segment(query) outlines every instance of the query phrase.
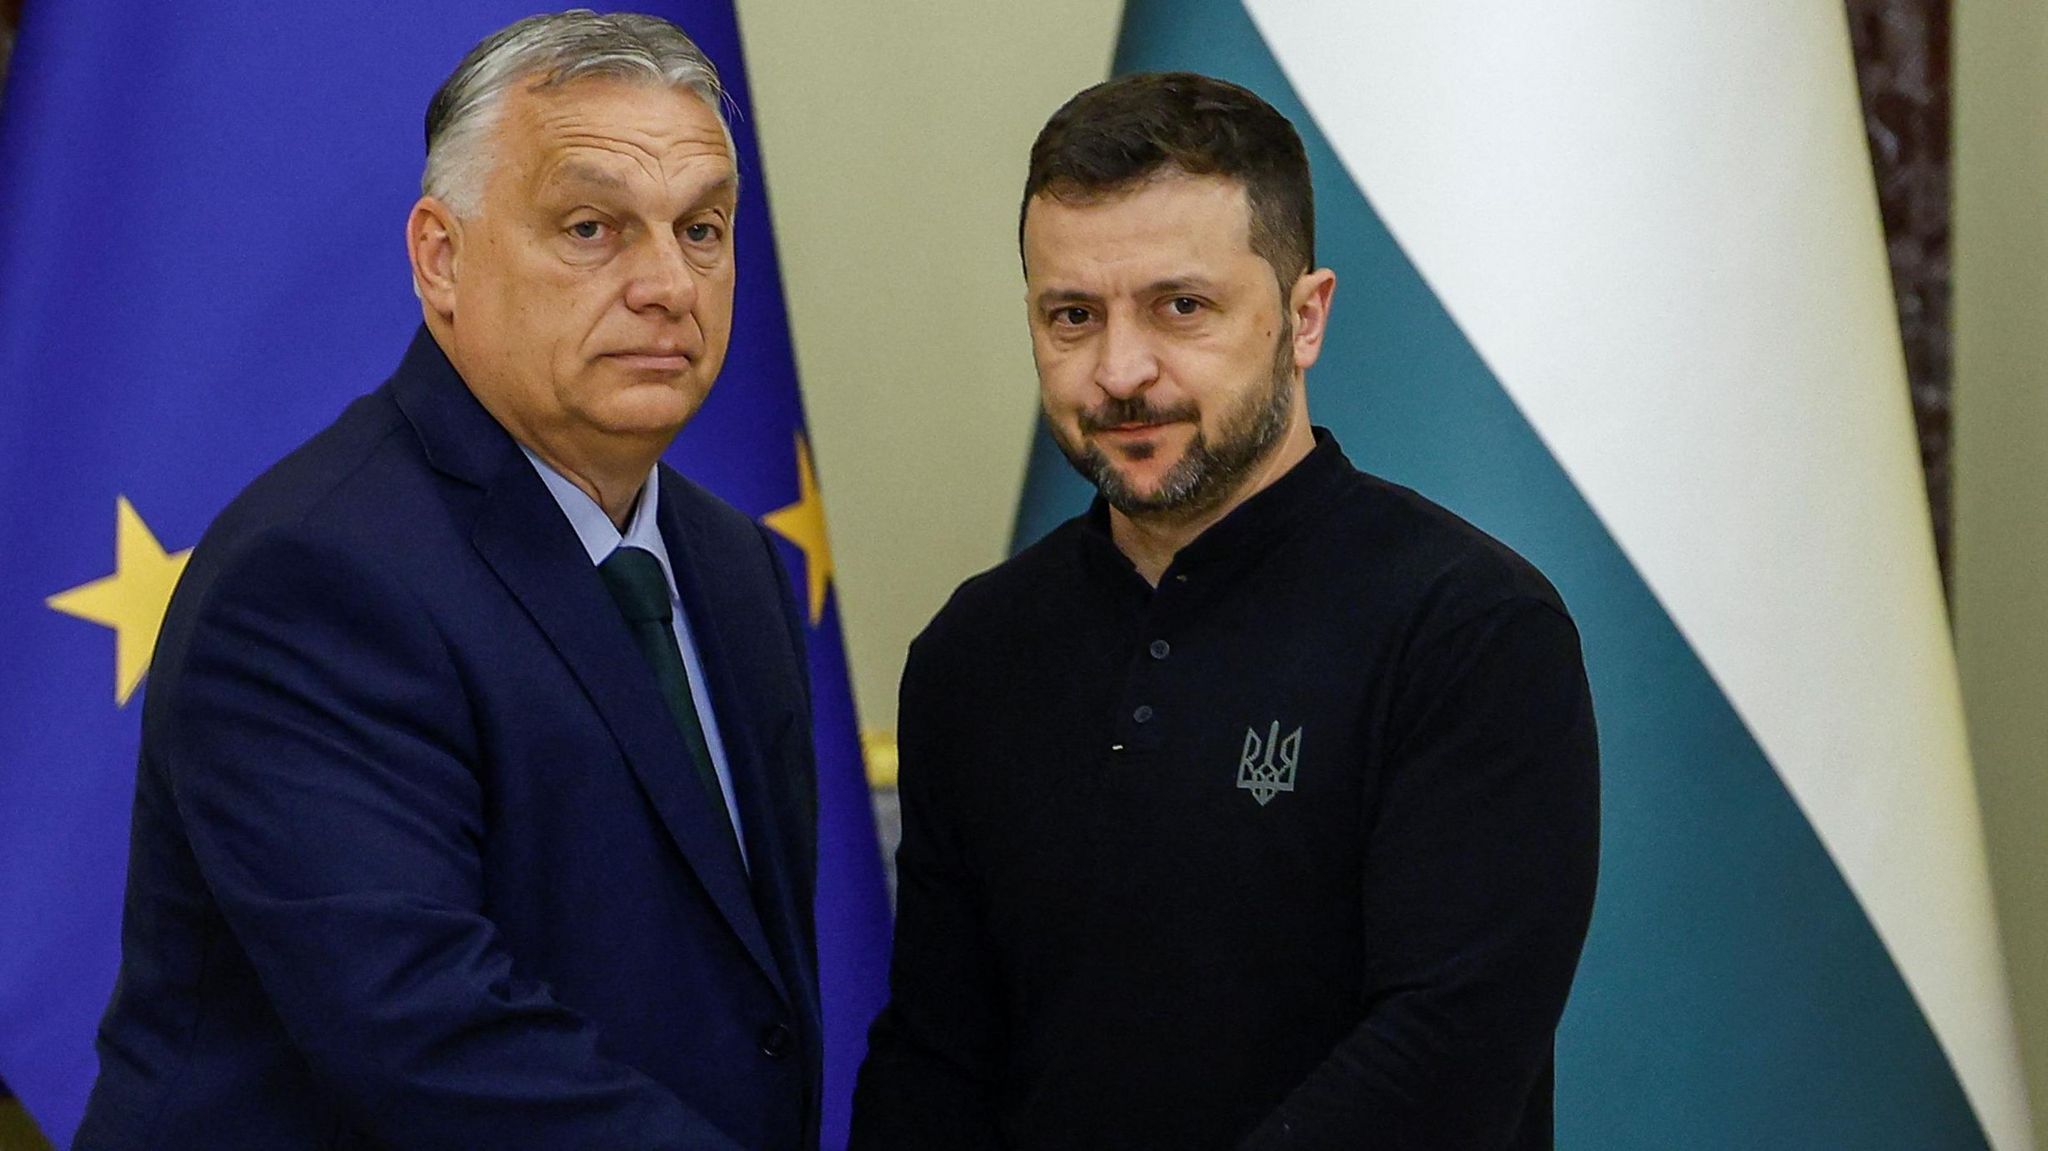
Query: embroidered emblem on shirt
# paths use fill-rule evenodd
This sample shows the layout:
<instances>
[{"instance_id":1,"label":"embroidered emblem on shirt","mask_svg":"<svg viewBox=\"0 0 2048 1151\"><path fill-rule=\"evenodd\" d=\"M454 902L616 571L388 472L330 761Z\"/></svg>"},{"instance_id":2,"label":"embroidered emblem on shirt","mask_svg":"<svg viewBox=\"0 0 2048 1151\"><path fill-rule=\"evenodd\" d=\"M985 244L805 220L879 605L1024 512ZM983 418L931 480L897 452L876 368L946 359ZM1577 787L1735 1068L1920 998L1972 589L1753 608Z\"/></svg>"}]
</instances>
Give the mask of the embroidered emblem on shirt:
<instances>
[{"instance_id":1,"label":"embroidered emblem on shirt","mask_svg":"<svg viewBox=\"0 0 2048 1151\"><path fill-rule=\"evenodd\" d=\"M1282 739L1279 721L1273 721L1263 741L1255 728L1248 728L1239 761L1236 785L1239 789L1248 790L1259 806L1265 806L1280 792L1294 792L1302 730L1299 726Z\"/></svg>"}]
</instances>

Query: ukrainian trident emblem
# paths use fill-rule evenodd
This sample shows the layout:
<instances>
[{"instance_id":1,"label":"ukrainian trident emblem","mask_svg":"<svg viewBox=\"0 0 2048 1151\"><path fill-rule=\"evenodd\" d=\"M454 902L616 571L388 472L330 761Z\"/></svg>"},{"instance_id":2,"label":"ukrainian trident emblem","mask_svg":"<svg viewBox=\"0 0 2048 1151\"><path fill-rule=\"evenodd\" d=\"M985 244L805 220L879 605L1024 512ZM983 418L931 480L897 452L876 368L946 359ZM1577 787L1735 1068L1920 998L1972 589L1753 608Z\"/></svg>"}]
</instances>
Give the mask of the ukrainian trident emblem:
<instances>
[{"instance_id":1,"label":"ukrainian trident emblem","mask_svg":"<svg viewBox=\"0 0 2048 1151\"><path fill-rule=\"evenodd\" d=\"M1294 792L1302 730L1298 727L1282 739L1279 721L1273 721L1263 741L1255 728L1248 728L1240 757L1236 785L1239 789L1248 790L1259 806L1266 806L1279 792Z\"/></svg>"}]
</instances>

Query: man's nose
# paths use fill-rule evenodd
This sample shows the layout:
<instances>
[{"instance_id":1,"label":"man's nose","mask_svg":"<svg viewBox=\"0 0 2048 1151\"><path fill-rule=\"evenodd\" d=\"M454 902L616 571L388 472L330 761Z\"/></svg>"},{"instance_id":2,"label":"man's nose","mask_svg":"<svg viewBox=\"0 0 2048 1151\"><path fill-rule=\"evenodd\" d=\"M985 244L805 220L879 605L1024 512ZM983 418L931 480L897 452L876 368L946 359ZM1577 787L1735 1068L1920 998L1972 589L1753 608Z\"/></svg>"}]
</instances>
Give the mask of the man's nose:
<instances>
[{"instance_id":1,"label":"man's nose","mask_svg":"<svg viewBox=\"0 0 2048 1151\"><path fill-rule=\"evenodd\" d=\"M684 252L679 238L668 233L652 233L633 252L626 292L626 303L633 311L660 310L678 316L687 314L694 305L696 293L696 275Z\"/></svg>"},{"instance_id":2,"label":"man's nose","mask_svg":"<svg viewBox=\"0 0 2048 1151\"><path fill-rule=\"evenodd\" d=\"M1117 399L1129 399L1155 381L1158 375L1158 361L1150 341L1136 323L1112 318L1104 323L1095 375L1096 385L1106 394Z\"/></svg>"}]
</instances>

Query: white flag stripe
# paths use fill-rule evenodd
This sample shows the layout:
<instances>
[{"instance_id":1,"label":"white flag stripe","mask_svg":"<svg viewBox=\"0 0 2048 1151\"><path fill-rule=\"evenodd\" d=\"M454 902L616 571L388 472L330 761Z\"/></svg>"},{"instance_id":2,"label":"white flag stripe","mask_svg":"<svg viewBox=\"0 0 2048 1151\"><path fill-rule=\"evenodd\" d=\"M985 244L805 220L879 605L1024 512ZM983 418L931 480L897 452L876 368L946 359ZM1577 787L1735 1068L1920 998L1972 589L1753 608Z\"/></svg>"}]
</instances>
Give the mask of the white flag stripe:
<instances>
[{"instance_id":1,"label":"white flag stripe","mask_svg":"<svg viewBox=\"0 0 2048 1151\"><path fill-rule=\"evenodd\" d=\"M1354 180L1698 652L1822 838L1919 1001L1996 1149L2032 1147L1950 646L1939 589L1843 9L1835 0L1562 0L1546 5L1378 0L1247 0L1262 35Z\"/></svg>"}]
</instances>

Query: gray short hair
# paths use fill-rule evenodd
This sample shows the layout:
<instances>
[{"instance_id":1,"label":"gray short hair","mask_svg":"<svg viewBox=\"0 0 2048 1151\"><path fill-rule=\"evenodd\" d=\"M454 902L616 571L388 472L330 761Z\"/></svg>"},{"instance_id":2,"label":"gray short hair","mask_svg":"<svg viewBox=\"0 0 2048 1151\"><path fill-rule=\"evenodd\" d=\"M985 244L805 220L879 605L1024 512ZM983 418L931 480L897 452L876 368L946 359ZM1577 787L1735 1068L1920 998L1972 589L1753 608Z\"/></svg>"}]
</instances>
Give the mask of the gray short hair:
<instances>
[{"instance_id":1,"label":"gray short hair","mask_svg":"<svg viewBox=\"0 0 2048 1151\"><path fill-rule=\"evenodd\" d=\"M537 78L537 87L553 87L586 77L603 77L690 90L701 98L717 119L736 170L738 161L726 115L727 98L712 62L680 28L664 19L635 13L598 14L586 8L525 18L494 33L473 48L430 100L426 118L427 158L421 182L422 192L446 203L459 217L472 217L478 209L491 158L487 146L504 94L522 80Z\"/></svg>"}]
</instances>

